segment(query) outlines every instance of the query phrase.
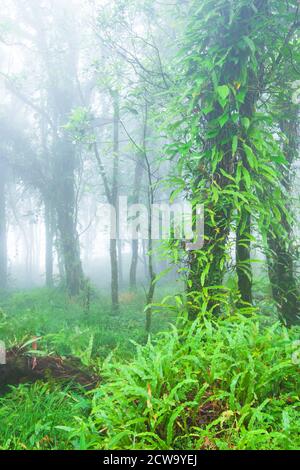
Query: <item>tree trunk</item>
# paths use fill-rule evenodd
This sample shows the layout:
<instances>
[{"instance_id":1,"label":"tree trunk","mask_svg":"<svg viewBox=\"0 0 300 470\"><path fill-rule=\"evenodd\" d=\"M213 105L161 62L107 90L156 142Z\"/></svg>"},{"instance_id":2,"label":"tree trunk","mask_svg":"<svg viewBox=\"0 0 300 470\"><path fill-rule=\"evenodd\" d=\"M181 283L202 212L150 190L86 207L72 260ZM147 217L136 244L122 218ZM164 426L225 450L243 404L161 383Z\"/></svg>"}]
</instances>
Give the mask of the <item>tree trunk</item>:
<instances>
[{"instance_id":1,"label":"tree trunk","mask_svg":"<svg viewBox=\"0 0 300 470\"><path fill-rule=\"evenodd\" d=\"M0 155L0 289L6 289L7 285L7 232L6 209L6 198L5 191L6 175L4 163Z\"/></svg>"},{"instance_id":2,"label":"tree trunk","mask_svg":"<svg viewBox=\"0 0 300 470\"><path fill-rule=\"evenodd\" d=\"M241 220L238 224L236 234L236 267L238 279L238 286L241 297L241 307L245 307L245 303L252 305L252 273L250 259L250 253L251 243L250 239L251 225L251 216L247 211L243 210Z\"/></svg>"},{"instance_id":3,"label":"tree trunk","mask_svg":"<svg viewBox=\"0 0 300 470\"><path fill-rule=\"evenodd\" d=\"M119 289L118 270L117 247L117 240L111 238L110 243L110 250L111 272L111 291L112 309L112 313L114 314L118 314L119 312Z\"/></svg>"},{"instance_id":4,"label":"tree trunk","mask_svg":"<svg viewBox=\"0 0 300 470\"><path fill-rule=\"evenodd\" d=\"M78 295L82 285L83 277L83 273L80 255L80 249L78 235L76 227L76 204L74 182L74 150L72 144L63 138L57 145L56 165L57 164L56 172L57 176L57 191L55 204L57 215L57 222L60 238L60 244L62 251L67 288L69 295L74 296Z\"/></svg>"},{"instance_id":5,"label":"tree trunk","mask_svg":"<svg viewBox=\"0 0 300 470\"><path fill-rule=\"evenodd\" d=\"M267 2L256 0L256 10L244 4L240 9L239 14L234 21L230 22L230 13L232 6L229 2L225 2L221 12L224 23L223 28L219 29L210 47L215 47L223 50L227 48L229 52L220 75L223 85L242 82L247 86L243 103L239 108L240 121L234 130L232 123L222 125L217 137L206 138L201 152L216 150L222 157L212 175L208 166L207 186L211 187L211 191L204 190L205 196L204 200L205 212L204 228L205 242L204 247L197 253L189 253L189 268L190 272L188 280L189 313L191 320L195 318L200 310L205 308L217 314L221 313L221 304L226 305L226 297L222 295L220 288L223 284L224 267L227 259L227 243L230 232L230 223L233 218L236 207L234 197L223 200L222 196L232 183L230 177L236 174L238 160L242 160L244 166L244 155L238 150L233 152L233 141L228 145L229 136L233 136L233 129L237 136L245 138L244 126L240 124L245 117L250 122L255 110L255 105L259 98L259 81L264 70L259 70L260 76L245 64L250 63L251 51L246 48L242 50L237 47L242 36L250 34L256 15L265 15ZM237 236L238 281L242 299L246 302L251 301L251 275L248 280L240 263L247 264L250 273L250 239L247 240L245 249L240 245L240 237L250 231L250 217L246 222L247 228L244 232L239 224ZM208 113L206 117L206 127L215 129L215 123L223 117L224 109L216 103L212 112ZM195 178L193 199L198 199L200 194L199 183L204 176L197 174ZM208 87L206 96L200 98L205 102L206 97L209 102L212 91ZM218 200L215 201L213 191L217 185L219 193ZM247 82L244 76L245 70L247 74ZM213 220L210 219L213 212ZM244 216L248 218L245 212Z\"/></svg>"},{"instance_id":6,"label":"tree trunk","mask_svg":"<svg viewBox=\"0 0 300 470\"><path fill-rule=\"evenodd\" d=\"M142 240L142 255L141 253L143 265L144 270L144 274L146 281L149 277L148 263L147 256L147 251L146 240Z\"/></svg>"},{"instance_id":7,"label":"tree trunk","mask_svg":"<svg viewBox=\"0 0 300 470\"><path fill-rule=\"evenodd\" d=\"M45 252L45 260L46 282L46 287L51 288L53 287L53 213L50 201L46 201L45 204L45 243L46 247Z\"/></svg>"},{"instance_id":8,"label":"tree trunk","mask_svg":"<svg viewBox=\"0 0 300 470\"><path fill-rule=\"evenodd\" d=\"M72 217L66 215L63 207L58 210L58 225L60 233L61 244L64 263L64 269L67 289L70 296L75 296L79 294L82 285L83 275L79 249L79 244L76 232L74 228Z\"/></svg>"},{"instance_id":9,"label":"tree trunk","mask_svg":"<svg viewBox=\"0 0 300 470\"><path fill-rule=\"evenodd\" d=\"M153 249L152 231L153 213L154 195L154 191L152 173L151 164L147 152L148 119L148 108L146 100L145 103L145 113L143 145L143 150L144 158L147 170L148 190L148 269L150 282L148 290L146 302L147 302L146 313L146 332L150 333L152 321L152 306L154 295L155 289L155 285L156 274L154 270Z\"/></svg>"},{"instance_id":10,"label":"tree trunk","mask_svg":"<svg viewBox=\"0 0 300 470\"><path fill-rule=\"evenodd\" d=\"M268 269L272 290L273 297L278 307L281 318L287 326L300 323L300 293L295 271L295 262L298 257L293 242L293 230L285 214L282 210L281 217L281 223L286 235L281 235L276 232L268 233L268 243L269 251L267 255ZM287 194L291 194L292 182L291 167L298 155L298 117L299 111L298 106L289 105L286 111L288 118L280 123L281 130L286 136L289 142L285 145L284 151L288 164L287 173L283 175L282 182L285 187ZM289 201L287 204L287 210L289 210Z\"/></svg>"},{"instance_id":11,"label":"tree trunk","mask_svg":"<svg viewBox=\"0 0 300 470\"><path fill-rule=\"evenodd\" d=\"M138 261L139 251L139 241L135 239L131 242L132 250L132 255L130 269L130 289L135 290L137 286L136 280L137 272ZM142 155L138 154L136 163L134 179L133 202L134 205L139 203L140 192L143 172Z\"/></svg>"},{"instance_id":12,"label":"tree trunk","mask_svg":"<svg viewBox=\"0 0 300 470\"><path fill-rule=\"evenodd\" d=\"M113 157L114 161L113 166L113 178L111 196L111 203L115 209L117 221L116 226L116 236L119 237L119 207L118 200L119 166L119 123L120 117L119 100L119 96L118 92L111 92L113 100L114 114L113 137L114 145L113 152L114 150ZM118 260L118 240L111 238L110 245L111 273L111 288L112 310L113 315L119 313L119 283Z\"/></svg>"},{"instance_id":13,"label":"tree trunk","mask_svg":"<svg viewBox=\"0 0 300 470\"><path fill-rule=\"evenodd\" d=\"M121 288L124 284L123 268L122 249L122 240L119 239L117 245L118 263L118 269L119 285Z\"/></svg>"},{"instance_id":14,"label":"tree trunk","mask_svg":"<svg viewBox=\"0 0 300 470\"><path fill-rule=\"evenodd\" d=\"M252 304L253 300L252 295L252 284L253 280L252 275L251 256L251 215L246 209L242 207L240 213L240 218L238 221L236 231L236 271L238 279L238 286L241 298L241 302L240 307L245 307L245 304ZM258 99L257 84L257 78L253 73L249 73L249 92L240 108L241 121L244 118L249 119L255 112L255 105ZM251 173L251 169L247 160L244 150L239 151L239 156L243 166L250 175ZM243 179L240 184L240 192L246 192L247 188ZM243 138L247 143L247 133L241 132Z\"/></svg>"},{"instance_id":15,"label":"tree trunk","mask_svg":"<svg viewBox=\"0 0 300 470\"><path fill-rule=\"evenodd\" d=\"M131 256L130 275L130 289L132 290L136 290L137 286L137 278L136 280L137 274L138 259L139 253L139 241L134 239L131 243L131 250L132 258Z\"/></svg>"},{"instance_id":16,"label":"tree trunk","mask_svg":"<svg viewBox=\"0 0 300 470\"><path fill-rule=\"evenodd\" d=\"M300 323L300 313L299 290L294 271L294 260L292 252L288 249L287 242L282 238L269 235L268 238L268 243L270 252L268 256L268 268L269 276L272 288L272 294L279 310L280 315L285 324L289 326Z\"/></svg>"},{"instance_id":17,"label":"tree trunk","mask_svg":"<svg viewBox=\"0 0 300 470\"><path fill-rule=\"evenodd\" d=\"M204 224L205 244L200 252L191 251L188 255L188 264L189 270L187 286L189 320L195 320L205 302L207 310L212 312L217 315L220 310L220 303L218 295L220 292L220 287L223 283L223 279L225 271L225 245L228 239L230 231L230 221L232 217L232 207L224 207L214 211L215 226L212 226L208 216L206 214ZM210 266L206 276L202 278L204 270L207 265L208 262ZM225 182L223 181L220 186L225 188Z\"/></svg>"},{"instance_id":18,"label":"tree trunk","mask_svg":"<svg viewBox=\"0 0 300 470\"><path fill-rule=\"evenodd\" d=\"M147 304L146 311L146 329L147 333L150 333L152 321L152 308L151 304L153 303L154 294L155 290L155 283L156 275L154 270L153 261L153 245L151 235L149 236L148 247L148 262L150 282L146 300ZM151 222L150 224L149 233L151 233ZM151 221L151 217L150 215L150 219Z\"/></svg>"},{"instance_id":19,"label":"tree trunk","mask_svg":"<svg viewBox=\"0 0 300 470\"><path fill-rule=\"evenodd\" d=\"M63 251L59 233L59 232L56 226L55 241L55 247L57 255L58 268L60 281L61 281L62 283L65 278L65 270L63 256Z\"/></svg>"}]
</instances>

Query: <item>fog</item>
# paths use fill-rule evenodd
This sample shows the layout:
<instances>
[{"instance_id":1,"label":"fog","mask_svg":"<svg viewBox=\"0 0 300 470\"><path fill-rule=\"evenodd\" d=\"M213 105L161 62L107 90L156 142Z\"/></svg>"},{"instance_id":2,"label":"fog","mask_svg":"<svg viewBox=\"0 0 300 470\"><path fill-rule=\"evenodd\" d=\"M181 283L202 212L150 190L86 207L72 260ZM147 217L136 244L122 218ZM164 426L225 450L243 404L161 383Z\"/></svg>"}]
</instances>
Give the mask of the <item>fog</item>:
<instances>
[{"instance_id":1,"label":"fog","mask_svg":"<svg viewBox=\"0 0 300 470\"><path fill-rule=\"evenodd\" d=\"M106 465L125 464L135 468L140 464L187 463L197 467L197 451L212 450L299 450L300 342L300 174L299 143L300 77L300 0L1 0L0 36L0 450L110 450L92 455ZM147 458L138 456L138 450L147 450ZM130 451L120 458L116 451Z\"/></svg>"},{"instance_id":2,"label":"fog","mask_svg":"<svg viewBox=\"0 0 300 470\"><path fill-rule=\"evenodd\" d=\"M153 237L153 204L166 204L171 223L170 204L199 201L205 204L205 189L219 180L209 173L204 160L207 150L205 140L202 136L207 124L196 116L201 111L202 95L187 89L177 96L177 86L185 72L184 65L176 69L176 58L184 41L184 30L188 23L187 2L142 2L70 0L7 0L3 2L0 29L0 94L2 106L0 116L1 204L1 287L5 289L64 286L71 296L76 296L87 282L111 292L112 305L118 305L119 290L142 288L150 293L158 275L160 283L176 283L179 279L187 281L194 257L185 251L186 233L176 238L166 233L164 215L160 215L161 231L165 236ZM292 72L287 91L290 106L288 124L278 120L267 134L284 150L288 140L292 142L293 159L289 154L288 183L279 183L289 187L293 209L297 219L299 195L297 185L298 178L297 75ZM248 220L247 264L251 256L255 260L252 269L267 275L270 245L261 226L270 224L271 212L268 192L254 201L252 223ZM228 257L224 261L225 275L238 274L237 258L238 226L237 215L241 210L238 205L226 218L228 223L226 238ZM132 238L123 234L120 219L124 214L118 203L125 196L128 204L136 208L127 221L135 225L136 236ZM267 90L263 90L257 101L257 109L268 113L267 102L275 97ZM248 162L247 167L240 171L248 188L255 163ZM183 120L184 112L172 106L177 98L190 115ZM219 85L220 100L227 99L228 85ZM227 124L228 115L221 115L220 128ZM292 235L296 247L298 230L295 223ZM238 148L238 136L233 136L232 148ZM232 171L232 167L223 167L222 177ZM258 200L266 206L267 216L258 206ZM243 117L241 122L248 126L249 117ZM199 86L206 82L200 72ZM219 196L213 193L213 203L217 204ZM210 116L210 103L203 114ZM233 80L234 85L237 92L241 84ZM220 273L217 281L221 283L224 273ZM192 57L193 48L185 56ZM188 74L196 67L192 63ZM176 254L175 246L183 251ZM188 79L187 87L194 86ZM187 123L191 116L195 121Z\"/></svg>"},{"instance_id":3,"label":"fog","mask_svg":"<svg viewBox=\"0 0 300 470\"><path fill-rule=\"evenodd\" d=\"M156 28L164 26L161 18L150 28L147 16L140 14L138 6L124 14L123 21L121 3L110 7L106 1L14 0L3 2L0 36L1 60L0 64L1 128L1 166L6 230L3 234L4 271L2 285L11 289L65 283L71 292L77 294L83 274L99 287L109 288L111 276L119 276L120 287L132 285L146 286L151 277L147 265L149 248L147 240L132 241L121 239L112 248L107 227L112 223L102 204L115 204L119 196L126 196L134 203L149 203L149 191L154 202L167 201L171 190L163 187L164 176L168 173L169 163L157 161L164 138L153 130L147 110L149 93L141 84L143 65L137 70L141 53L146 53L142 60L148 62L150 67L162 60L155 44L146 43ZM170 264L153 254L159 272ZM114 31L116 21L120 21L120 32ZM145 99L139 100L138 93L145 94ZM147 145L147 156L142 154ZM126 29L130 23L131 35ZM116 42L113 34L119 35Z\"/></svg>"}]
</instances>

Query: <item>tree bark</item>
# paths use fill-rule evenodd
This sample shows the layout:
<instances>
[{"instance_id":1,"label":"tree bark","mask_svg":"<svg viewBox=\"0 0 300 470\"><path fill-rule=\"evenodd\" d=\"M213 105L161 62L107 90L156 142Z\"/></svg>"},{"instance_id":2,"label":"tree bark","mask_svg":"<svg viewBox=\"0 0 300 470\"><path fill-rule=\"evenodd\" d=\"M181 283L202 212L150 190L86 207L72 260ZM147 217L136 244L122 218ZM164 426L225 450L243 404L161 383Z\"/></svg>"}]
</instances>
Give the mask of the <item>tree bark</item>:
<instances>
[{"instance_id":1,"label":"tree bark","mask_svg":"<svg viewBox=\"0 0 300 470\"><path fill-rule=\"evenodd\" d=\"M236 268L238 280L238 287L241 297L242 301L240 305L241 307L245 307L245 304L252 304L252 272L250 258L251 240L250 242L251 222L251 216L247 211L243 210L241 220L238 224L236 232Z\"/></svg>"},{"instance_id":2,"label":"tree bark","mask_svg":"<svg viewBox=\"0 0 300 470\"><path fill-rule=\"evenodd\" d=\"M112 313L114 314L118 314L119 312L119 289L118 270L117 247L117 240L111 238L110 243L110 250L111 272L111 291L112 309Z\"/></svg>"},{"instance_id":3,"label":"tree bark","mask_svg":"<svg viewBox=\"0 0 300 470\"><path fill-rule=\"evenodd\" d=\"M6 192L5 188L6 184L6 174L4 162L0 155L0 289L3 290L7 288L7 234L6 208Z\"/></svg>"},{"instance_id":4,"label":"tree bark","mask_svg":"<svg viewBox=\"0 0 300 470\"><path fill-rule=\"evenodd\" d=\"M116 237L119 238L119 209L118 200L119 166L119 123L120 119L119 96L118 92L111 92L113 100L114 113L113 136L114 145L113 152L113 157L114 161L113 166L113 178L111 196L111 202L115 210L117 220L116 223ZM110 239L111 279L111 288L112 310L113 315L119 313L119 283L118 260L118 241L115 239Z\"/></svg>"},{"instance_id":5,"label":"tree bark","mask_svg":"<svg viewBox=\"0 0 300 470\"><path fill-rule=\"evenodd\" d=\"M152 231L153 213L154 195L154 191L151 165L150 161L148 157L147 148L148 122L148 108L146 100L145 102L144 132L143 143L143 154L146 167L147 176L148 184L148 263L149 281L149 285L146 302L147 302L146 313L146 332L150 333L152 322L152 306L155 290L156 282L155 284L156 274L154 269L153 248Z\"/></svg>"},{"instance_id":6,"label":"tree bark","mask_svg":"<svg viewBox=\"0 0 300 470\"><path fill-rule=\"evenodd\" d=\"M79 240L76 225L76 203L74 183L74 167L75 163L74 150L72 144L65 138L59 141L56 150L57 152L55 157L57 181L56 182L56 188L57 192L55 202L55 206L57 214L57 221L64 264L64 268L66 280L66 285L69 295L74 296L78 295L82 286L83 276L82 263L81 265Z\"/></svg>"},{"instance_id":7,"label":"tree bark","mask_svg":"<svg viewBox=\"0 0 300 470\"><path fill-rule=\"evenodd\" d=\"M205 211L209 213L204 215L204 227L205 243L198 256L193 252L189 253L188 260L189 275L187 285L189 312L190 319L194 320L205 303L207 310L218 314L221 308L220 287L223 283L224 269L226 261L226 246L230 231L230 223L232 219L235 206L233 201L227 200L226 204L219 199L217 203L210 201L205 201ZM225 2L221 12L224 19L224 32L220 29L212 39L211 47L231 48L226 58L221 75L223 84L234 83L239 80L245 63L248 59L251 52L246 49L242 51L236 47L242 36L250 33L253 21L256 14L253 9L245 5L240 10L239 17L229 26L230 9L233 6ZM225 171L229 176L235 176L238 160L232 152L232 145L227 143L228 135L232 134L232 125L225 124L216 138L207 139L204 143L203 152L214 147L224 156L218 164L213 175L208 174L208 186L210 178L215 180L221 193L232 183L225 175ZM239 224L237 238L238 279L242 300L248 302L251 298L251 276L247 279L243 270L239 269L242 263L250 264L250 238L247 242L245 248L241 247L240 241L241 231L241 226ZM248 76L247 92L245 97L244 104L240 109L240 116L251 119L259 95L258 78L250 69ZM209 127L223 115L223 109L216 104L212 112L207 114L205 126ZM200 196L199 183L204 176L197 174L194 181L193 194L194 200ZM256 5L258 14L263 14L266 6L261 0L257 0ZM209 211L213 212L215 222L211 223ZM237 136L242 134L241 128L236 128ZM246 222L250 233L250 217ZM212 91L208 89L208 98ZM243 155L239 155L239 159L243 160ZM204 272L208 265L208 273Z\"/></svg>"},{"instance_id":8,"label":"tree bark","mask_svg":"<svg viewBox=\"0 0 300 470\"><path fill-rule=\"evenodd\" d=\"M271 284L273 297L277 305L280 316L286 325L289 326L300 323L300 292L295 271L295 262L298 257L295 247L293 245L293 232L292 227L283 210L281 213L281 224L286 234L281 236L276 232L270 232L268 235L268 244L269 252L267 253L268 271ZM299 145L298 126L298 122L299 110L298 106L288 105L286 112L288 117L280 123L281 131L286 135L288 142L283 148L288 164L287 173L283 175L282 182L288 195L290 195L292 186L292 178L291 169L292 163L297 159ZM288 201L286 210L290 209Z\"/></svg>"},{"instance_id":9,"label":"tree bark","mask_svg":"<svg viewBox=\"0 0 300 470\"><path fill-rule=\"evenodd\" d=\"M53 287L53 239L54 235L53 228L53 213L50 201L45 201L45 247L46 245L45 252L45 260L46 282L46 287L51 288Z\"/></svg>"},{"instance_id":10,"label":"tree bark","mask_svg":"<svg viewBox=\"0 0 300 470\"><path fill-rule=\"evenodd\" d=\"M122 287L124 284L123 264L122 251L122 240L119 239L117 245L118 264L118 269L119 285L122 289Z\"/></svg>"},{"instance_id":11,"label":"tree bark","mask_svg":"<svg viewBox=\"0 0 300 470\"><path fill-rule=\"evenodd\" d=\"M137 239L133 239L131 244L132 250L132 255L130 269L130 289L135 290L137 286L137 282L136 278L137 274L138 259L139 253L139 242ZM132 197L133 204L138 204L139 202L141 185L143 172L142 155L138 154L137 159L135 169L134 181L133 198Z\"/></svg>"}]
</instances>

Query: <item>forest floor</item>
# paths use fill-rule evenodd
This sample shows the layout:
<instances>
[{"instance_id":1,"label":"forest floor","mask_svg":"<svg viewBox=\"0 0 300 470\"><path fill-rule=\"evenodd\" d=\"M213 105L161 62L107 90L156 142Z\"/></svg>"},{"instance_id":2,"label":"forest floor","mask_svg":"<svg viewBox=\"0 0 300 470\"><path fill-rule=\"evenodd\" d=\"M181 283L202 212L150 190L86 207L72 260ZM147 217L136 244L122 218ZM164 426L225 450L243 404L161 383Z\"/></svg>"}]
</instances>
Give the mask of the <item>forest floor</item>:
<instances>
[{"instance_id":1,"label":"forest floor","mask_svg":"<svg viewBox=\"0 0 300 470\"><path fill-rule=\"evenodd\" d=\"M11 293L3 294L0 303L0 340L5 342L8 363L13 362L12 367L18 366L19 378L15 372L0 391L0 406L2 413L6 410L12 412L9 422L0 420L0 448L39 449L48 448L50 444L44 434L46 429L54 430L55 438L51 443L60 448L70 447L62 438L62 432L54 427L68 419L68 412L73 414L75 410L83 411L88 407L89 399L84 399L85 387L76 389L76 387L89 382L86 378L75 377L75 384L71 387L57 385L56 380L60 374L56 373L53 366L58 361L66 361L68 367L79 375L84 375L90 367L91 378L98 378L94 371L99 369L103 360L111 356L124 360L128 360L133 357L136 343L145 344L148 338L145 329L145 293L141 291L136 293L125 291L120 293L120 314L116 316L111 315L110 299L105 292L93 290L88 305L85 294L76 299L71 299L60 289L38 289L22 290ZM176 319L174 312L165 312L161 315L154 311L152 323L152 334L169 328ZM170 292L170 288L157 290L156 298L160 300ZM37 358L37 370L31 370L32 358ZM39 375L44 376L43 383L34 384ZM32 350L32 343L37 343L37 352ZM28 378L28 382L15 387L18 380L26 382ZM84 402L83 410L78 405L78 396L82 405ZM45 380L50 369L52 374ZM46 415L47 424L43 424ZM66 403L66 411L62 409ZM61 376L65 373L64 366ZM16 439L17 433L21 437ZM33 426L27 425L34 422ZM43 437L39 440L41 433Z\"/></svg>"},{"instance_id":2,"label":"forest floor","mask_svg":"<svg viewBox=\"0 0 300 470\"><path fill-rule=\"evenodd\" d=\"M99 378L96 388L91 390L78 381L60 382L50 375L41 381L10 386L0 395L0 449L172 449L299 449L300 390L299 363L291 360L299 355L294 347L299 337L299 327L288 331L278 323L272 325L265 319L236 317L216 323L207 321L199 328L176 329L176 309L154 309L152 330L154 343L150 342L145 332L144 293L133 294L126 292L121 293L121 310L118 316L111 316L109 298L102 292L93 292L88 306L84 296L72 301L60 290L37 289L9 294L0 301L0 339L4 340L8 349L21 348L41 364L45 356L55 366L62 361L72 360L70 365ZM157 302L171 293L169 289L160 288L157 293ZM36 349L32 350L32 341L35 337Z\"/></svg>"},{"instance_id":3,"label":"forest floor","mask_svg":"<svg viewBox=\"0 0 300 470\"><path fill-rule=\"evenodd\" d=\"M102 291L93 291L88 306L85 294L76 299L70 299L64 292L57 289L36 289L16 292L11 294L7 294L0 302L0 338L7 343L6 347L23 344L35 337L43 338L39 343L39 350L55 352L61 355L73 355L80 358L84 363L93 355L104 359L110 352L119 357L125 359L131 358L135 350L133 342L144 343L147 339L145 328L145 296L144 292L133 293L125 291L120 294L120 315L111 315L110 298ZM174 323L177 315L164 309L161 315L159 306L153 315L152 326L152 333L167 329L170 322ZM170 293L170 289L161 288L157 290L156 297L157 302Z\"/></svg>"}]
</instances>

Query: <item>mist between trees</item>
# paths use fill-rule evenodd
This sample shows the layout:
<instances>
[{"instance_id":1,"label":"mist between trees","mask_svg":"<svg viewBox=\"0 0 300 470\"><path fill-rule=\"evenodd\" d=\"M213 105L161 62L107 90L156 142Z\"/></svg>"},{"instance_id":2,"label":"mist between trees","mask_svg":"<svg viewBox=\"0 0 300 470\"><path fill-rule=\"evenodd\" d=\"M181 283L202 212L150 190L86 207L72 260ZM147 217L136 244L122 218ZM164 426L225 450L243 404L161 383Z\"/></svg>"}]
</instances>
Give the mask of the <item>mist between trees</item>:
<instances>
[{"instance_id":1,"label":"mist between trees","mask_svg":"<svg viewBox=\"0 0 300 470\"><path fill-rule=\"evenodd\" d=\"M0 357L0 448L169 449L226 449L299 448L299 353L300 294L299 259L300 213L299 208L300 4L295 0L1 0L0 33L0 339Z\"/></svg>"},{"instance_id":2,"label":"mist between trees","mask_svg":"<svg viewBox=\"0 0 300 470\"><path fill-rule=\"evenodd\" d=\"M187 2L175 2L173 6L144 2L19 1L4 1L1 25L1 90L0 271L1 289L47 284L48 288L62 282L71 296L78 296L88 277L98 286L105 285L110 271L113 310L118 310L119 285L137 288L137 277L149 283L151 294L157 273L170 267L175 280L179 268L196 315L200 304L208 301L208 309L220 310L219 299L215 305L213 286L221 286L228 272L236 273L238 302L253 305L252 285L255 258L259 260L258 270L268 276L273 298L282 319L290 325L298 321L297 240L298 218L293 209L298 198L297 183L299 88L297 65L298 3L290 1L284 8L277 2L230 3L214 7L213 2L202 2L192 21L186 10ZM153 207L163 201L189 203L193 211L197 204L203 204L205 242L200 252L187 255L182 244L165 246L163 256L153 239ZM131 205L144 205L133 217L139 235L132 240L117 236L105 241L105 225L109 224L103 204L115 208L114 231L121 231L118 202L120 196L126 196ZM281 31L280 35L268 29L268 13ZM168 239L169 223L163 221L164 239ZM202 297L208 286L212 287L209 300ZM196 36L203 21L206 28Z\"/></svg>"}]
</instances>

